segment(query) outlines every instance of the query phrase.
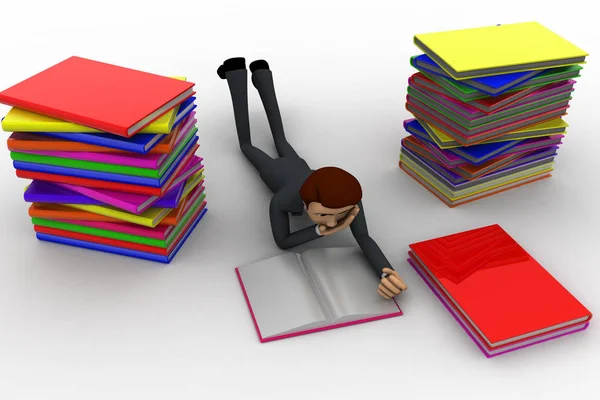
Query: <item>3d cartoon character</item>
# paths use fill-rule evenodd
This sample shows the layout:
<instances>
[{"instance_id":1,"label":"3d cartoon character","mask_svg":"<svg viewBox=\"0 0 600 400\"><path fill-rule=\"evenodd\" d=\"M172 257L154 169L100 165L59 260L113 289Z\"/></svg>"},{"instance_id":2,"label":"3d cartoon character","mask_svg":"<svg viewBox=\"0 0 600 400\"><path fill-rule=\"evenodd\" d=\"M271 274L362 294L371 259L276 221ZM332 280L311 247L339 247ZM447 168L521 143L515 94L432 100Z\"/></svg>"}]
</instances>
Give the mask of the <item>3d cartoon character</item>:
<instances>
[{"instance_id":1,"label":"3d cartoon character","mask_svg":"<svg viewBox=\"0 0 600 400\"><path fill-rule=\"evenodd\" d=\"M376 273L382 277L377 290L379 294L388 299L393 297L406 289L406 285L391 265L375 241L369 236L362 201L362 189L356 178L344 170L333 167L326 167L314 170L299 156L286 139L274 87L272 73L267 62L263 60L254 61L249 66L252 73L252 82L258 91L265 109L279 158L274 159L253 145L251 140L248 105L246 62L244 58L232 58L227 60L219 67L217 72L220 78L227 80L231 94L239 143L242 152L258 171L262 179L274 194L269 209L273 236L280 249L288 249L337 232L349 227L358 244ZM315 225L290 233L289 215L303 215L305 209Z\"/></svg>"}]
</instances>

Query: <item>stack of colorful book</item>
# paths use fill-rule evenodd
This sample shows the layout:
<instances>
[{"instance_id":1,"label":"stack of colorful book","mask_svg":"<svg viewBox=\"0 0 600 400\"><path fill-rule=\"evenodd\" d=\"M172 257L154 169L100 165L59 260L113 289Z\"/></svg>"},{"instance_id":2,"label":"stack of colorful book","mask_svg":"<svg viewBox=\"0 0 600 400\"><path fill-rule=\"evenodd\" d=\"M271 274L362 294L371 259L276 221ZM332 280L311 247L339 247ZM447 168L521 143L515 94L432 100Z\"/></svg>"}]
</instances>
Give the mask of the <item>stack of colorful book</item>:
<instances>
[{"instance_id":1,"label":"stack of colorful book","mask_svg":"<svg viewBox=\"0 0 600 400\"><path fill-rule=\"evenodd\" d=\"M554 161L568 125L562 118L567 114L576 79L588 54L538 23L532 22L416 35L413 43L426 54L411 57L411 65L419 71L409 78L406 108L415 118L404 121L404 128L411 135L403 138L399 165L409 175L450 207L459 205L549 177L553 169Z\"/></svg>"},{"instance_id":2,"label":"stack of colorful book","mask_svg":"<svg viewBox=\"0 0 600 400\"><path fill-rule=\"evenodd\" d=\"M8 146L17 177L33 181L25 188L24 201L31 203L29 211L37 238L41 240L165 263L170 262L207 211L204 190L204 167L196 152L199 147L196 124L193 84L183 77L165 77L77 57L72 57L0 93L0 102L13 107L2 120L2 130L12 132L8 140Z\"/></svg>"}]
</instances>

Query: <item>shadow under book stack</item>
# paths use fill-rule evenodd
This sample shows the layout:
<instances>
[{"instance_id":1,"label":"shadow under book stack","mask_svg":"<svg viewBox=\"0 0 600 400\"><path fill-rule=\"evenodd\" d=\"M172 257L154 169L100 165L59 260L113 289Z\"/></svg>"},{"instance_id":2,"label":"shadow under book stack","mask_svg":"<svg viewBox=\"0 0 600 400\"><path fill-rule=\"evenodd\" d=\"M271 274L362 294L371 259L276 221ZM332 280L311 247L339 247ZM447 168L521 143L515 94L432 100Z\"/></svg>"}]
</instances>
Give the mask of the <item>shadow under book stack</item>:
<instances>
[{"instance_id":1,"label":"shadow under book stack","mask_svg":"<svg viewBox=\"0 0 600 400\"><path fill-rule=\"evenodd\" d=\"M24 199L31 204L29 211L37 238L45 241L165 263L170 262L207 211L202 159L195 154L199 147L196 124L194 97L187 97L131 137L124 137L18 108L13 107L2 121L2 130L13 132L8 140L8 146L17 177L33 181L25 188Z\"/></svg>"},{"instance_id":2,"label":"shadow under book stack","mask_svg":"<svg viewBox=\"0 0 600 400\"><path fill-rule=\"evenodd\" d=\"M586 54L559 36L537 23L517 24L434 33L415 36L415 44L427 54L411 57L411 65L419 71L410 77L405 107L415 118L404 121L404 128L411 135L402 139L399 166L410 176L450 207L463 204L549 177L554 167L554 162L568 126L564 120L574 88L575 80L579 76ZM553 67L540 68L541 64Z\"/></svg>"}]
</instances>

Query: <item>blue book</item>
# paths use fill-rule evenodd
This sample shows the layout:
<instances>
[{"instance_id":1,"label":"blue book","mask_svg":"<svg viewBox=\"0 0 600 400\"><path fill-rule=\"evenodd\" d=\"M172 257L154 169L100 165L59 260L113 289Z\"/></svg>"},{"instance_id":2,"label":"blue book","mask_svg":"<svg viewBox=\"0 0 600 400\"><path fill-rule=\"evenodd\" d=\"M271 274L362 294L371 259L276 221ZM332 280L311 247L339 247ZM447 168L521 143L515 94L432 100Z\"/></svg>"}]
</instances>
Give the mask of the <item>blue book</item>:
<instances>
[{"instance_id":1,"label":"blue book","mask_svg":"<svg viewBox=\"0 0 600 400\"><path fill-rule=\"evenodd\" d=\"M137 258L166 264L169 264L176 255L208 210L206 207L198 216L170 254L167 256L133 250L112 246L94 243L76 239L41 233L37 232L36 236L38 240L50 242L77 247L81 248Z\"/></svg>"},{"instance_id":2,"label":"blue book","mask_svg":"<svg viewBox=\"0 0 600 400\"><path fill-rule=\"evenodd\" d=\"M164 184L170 178L181 162L190 152L198 141L198 136L194 136L159 179L153 178L119 174L97 171L78 169L59 166L18 161L13 161L14 169L43 173L70 176L88 179L101 180L128 184L161 188Z\"/></svg>"},{"instance_id":3,"label":"blue book","mask_svg":"<svg viewBox=\"0 0 600 400\"><path fill-rule=\"evenodd\" d=\"M446 149L445 150L449 151L469 162L476 165L482 164L491 158L504 152L510 149L523 141L524 140L515 140L510 141L487 143L469 146ZM406 131L418 138L433 144L437 146L434 140L430 137L428 133L419 122L419 121L415 119L404 123Z\"/></svg>"},{"instance_id":4,"label":"blue book","mask_svg":"<svg viewBox=\"0 0 600 400\"><path fill-rule=\"evenodd\" d=\"M51 137L110 148L142 154L146 154L164 138L164 134L137 134L129 138L121 137L107 133L76 133L54 132L37 132L34 134ZM172 128L173 129L179 125L197 106L193 103L196 97L192 97L181 103L180 107Z\"/></svg>"},{"instance_id":5,"label":"blue book","mask_svg":"<svg viewBox=\"0 0 600 400\"><path fill-rule=\"evenodd\" d=\"M530 71L510 73L498 75L477 78L462 80L458 81L479 91L493 96L501 94L515 86L526 81L545 71L539 70L537 71ZM439 75L452 80L455 80L449 75L428 56L426 54L411 57L411 64L414 68Z\"/></svg>"}]
</instances>

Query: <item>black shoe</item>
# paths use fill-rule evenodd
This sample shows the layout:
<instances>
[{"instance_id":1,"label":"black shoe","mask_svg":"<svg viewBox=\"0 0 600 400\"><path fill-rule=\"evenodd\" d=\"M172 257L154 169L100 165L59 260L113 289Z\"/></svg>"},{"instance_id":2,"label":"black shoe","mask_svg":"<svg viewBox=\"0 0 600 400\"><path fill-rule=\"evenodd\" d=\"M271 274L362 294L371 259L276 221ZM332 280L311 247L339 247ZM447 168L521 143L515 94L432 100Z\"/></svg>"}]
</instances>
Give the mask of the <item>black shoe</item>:
<instances>
[{"instance_id":1,"label":"black shoe","mask_svg":"<svg viewBox=\"0 0 600 400\"><path fill-rule=\"evenodd\" d=\"M263 69L269 70L269 64L264 60L256 60L251 63L249 67L252 73L253 73L258 70Z\"/></svg>"},{"instance_id":2,"label":"black shoe","mask_svg":"<svg viewBox=\"0 0 600 400\"><path fill-rule=\"evenodd\" d=\"M224 61L222 65L218 68L217 73L221 79L226 79L226 73L235 70L246 69L245 58L241 57L237 57L235 58L231 58Z\"/></svg>"}]
</instances>

